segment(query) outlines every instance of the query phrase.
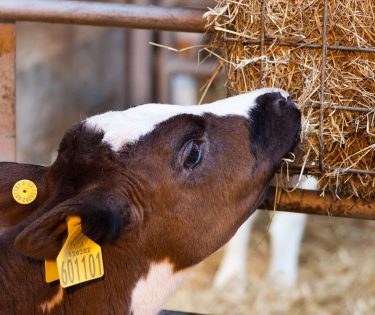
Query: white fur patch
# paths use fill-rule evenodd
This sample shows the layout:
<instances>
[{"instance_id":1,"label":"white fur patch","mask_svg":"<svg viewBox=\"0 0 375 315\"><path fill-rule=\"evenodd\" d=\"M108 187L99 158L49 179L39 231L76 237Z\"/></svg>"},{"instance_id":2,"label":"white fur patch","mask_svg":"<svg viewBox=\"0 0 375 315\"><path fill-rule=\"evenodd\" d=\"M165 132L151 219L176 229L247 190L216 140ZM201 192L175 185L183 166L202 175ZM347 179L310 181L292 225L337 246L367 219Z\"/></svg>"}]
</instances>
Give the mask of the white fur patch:
<instances>
[{"instance_id":1,"label":"white fur patch","mask_svg":"<svg viewBox=\"0 0 375 315\"><path fill-rule=\"evenodd\" d=\"M117 151L126 143L131 143L135 142L141 137L149 133L154 130L155 126L172 117L181 114L185 114L202 115L206 113L210 113L219 116L237 115L247 117L250 109L256 105L255 100L257 97L266 93L279 92L285 97L289 96L287 92L283 90L275 88L264 88L247 93L214 102L209 104L184 106L178 105L156 104L147 104L131 108L124 111L112 111L91 117L86 120L86 124L90 127L104 132L104 136L103 141L111 145L113 150Z\"/></svg>"},{"instance_id":2,"label":"white fur patch","mask_svg":"<svg viewBox=\"0 0 375 315\"><path fill-rule=\"evenodd\" d=\"M45 314L51 313L51 312L54 308L55 307L61 303L63 299L63 296L64 292L62 287L60 285L58 291L51 299L50 299L42 303L41 303L40 307L43 313L47 313Z\"/></svg>"},{"instance_id":3,"label":"white fur patch","mask_svg":"<svg viewBox=\"0 0 375 315\"><path fill-rule=\"evenodd\" d=\"M174 272L172 264L165 260L164 262L151 264L150 268L146 277L140 279L133 290L131 297L131 310L134 315L152 315L157 314L167 299L183 281L189 273L189 269L178 272Z\"/></svg>"}]
</instances>

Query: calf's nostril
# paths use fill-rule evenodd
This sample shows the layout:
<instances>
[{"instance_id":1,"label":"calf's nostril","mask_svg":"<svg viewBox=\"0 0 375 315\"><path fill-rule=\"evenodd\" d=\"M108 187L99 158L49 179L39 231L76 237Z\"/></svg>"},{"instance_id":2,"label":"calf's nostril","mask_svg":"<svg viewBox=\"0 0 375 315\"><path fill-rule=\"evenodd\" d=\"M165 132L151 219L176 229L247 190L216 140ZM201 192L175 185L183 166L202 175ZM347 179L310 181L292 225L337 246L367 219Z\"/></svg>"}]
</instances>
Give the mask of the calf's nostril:
<instances>
[{"instance_id":1,"label":"calf's nostril","mask_svg":"<svg viewBox=\"0 0 375 315\"><path fill-rule=\"evenodd\" d=\"M291 97L288 97L287 100L287 105L290 107L297 107L295 103L293 101Z\"/></svg>"},{"instance_id":2,"label":"calf's nostril","mask_svg":"<svg viewBox=\"0 0 375 315\"><path fill-rule=\"evenodd\" d=\"M286 102L285 98L281 97L283 98L280 98L277 102L278 106L283 107L287 105L287 100Z\"/></svg>"}]
</instances>

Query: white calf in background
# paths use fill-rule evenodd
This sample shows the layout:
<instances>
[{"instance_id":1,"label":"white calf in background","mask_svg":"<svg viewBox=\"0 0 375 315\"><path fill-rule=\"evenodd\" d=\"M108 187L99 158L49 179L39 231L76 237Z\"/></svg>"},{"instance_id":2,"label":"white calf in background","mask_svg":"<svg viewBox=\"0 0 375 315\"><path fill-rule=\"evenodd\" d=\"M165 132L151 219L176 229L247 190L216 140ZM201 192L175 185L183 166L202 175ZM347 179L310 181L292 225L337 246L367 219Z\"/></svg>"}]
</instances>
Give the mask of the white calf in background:
<instances>
[{"instance_id":1,"label":"white calf in background","mask_svg":"<svg viewBox=\"0 0 375 315\"><path fill-rule=\"evenodd\" d=\"M298 261L301 243L307 216L306 214L285 212L276 211L272 218L272 221L269 229L271 246L270 261L267 274L268 279L277 287L281 288L294 286L298 277ZM239 280L246 286L248 280L247 273L247 267L248 247L252 226L260 210L257 210L241 227L230 241L225 249L223 258L214 279L214 288L220 288L235 278ZM312 177L307 177L300 183L299 188L309 190L317 190L317 185L316 179Z\"/></svg>"}]
</instances>

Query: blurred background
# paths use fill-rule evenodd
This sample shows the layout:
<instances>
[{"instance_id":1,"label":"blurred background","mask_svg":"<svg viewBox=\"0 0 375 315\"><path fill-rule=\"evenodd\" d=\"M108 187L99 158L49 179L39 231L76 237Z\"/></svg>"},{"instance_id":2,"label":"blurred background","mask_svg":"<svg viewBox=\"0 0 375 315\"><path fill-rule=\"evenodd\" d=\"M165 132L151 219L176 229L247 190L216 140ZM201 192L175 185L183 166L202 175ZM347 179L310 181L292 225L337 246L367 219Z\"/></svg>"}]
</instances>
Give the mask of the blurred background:
<instances>
[{"instance_id":1,"label":"blurred background","mask_svg":"<svg viewBox=\"0 0 375 315\"><path fill-rule=\"evenodd\" d=\"M216 65L214 60L209 60L198 66L198 48L178 53L148 44L154 42L179 49L201 44L204 39L201 34L192 34L119 29L34 23L17 23L17 149L19 162L50 164L55 159L57 146L65 130L86 117L108 110L119 110L149 102L160 102L184 104L194 104L199 101L206 82ZM302 239L297 281L291 285L281 287L266 277L270 259L270 246L269 227L272 220L272 212L263 211L255 221L249 246L246 266L248 282L234 276L220 287L212 288L214 279L223 255L223 249L214 254L194 269L190 277L167 304L166 308L212 314L375 314L375 222L371 221L313 216L309 216ZM135 1L110 1L132 3L144 5L183 6L207 8L214 5L214 1L139 0ZM225 79L222 75L211 87L206 96L205 102L225 97Z\"/></svg>"}]
</instances>

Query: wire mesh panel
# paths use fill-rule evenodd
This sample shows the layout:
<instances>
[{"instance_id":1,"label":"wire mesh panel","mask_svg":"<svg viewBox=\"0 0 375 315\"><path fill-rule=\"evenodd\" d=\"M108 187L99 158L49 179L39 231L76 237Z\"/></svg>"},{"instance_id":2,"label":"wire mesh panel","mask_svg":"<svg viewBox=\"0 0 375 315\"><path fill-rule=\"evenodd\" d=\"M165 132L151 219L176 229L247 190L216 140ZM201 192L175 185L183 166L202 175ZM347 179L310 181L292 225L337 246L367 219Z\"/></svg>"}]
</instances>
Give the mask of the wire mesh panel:
<instances>
[{"instance_id":1,"label":"wire mesh panel","mask_svg":"<svg viewBox=\"0 0 375 315\"><path fill-rule=\"evenodd\" d=\"M296 171L319 176L321 188L333 190L338 195L355 195L366 198L373 198L375 193L375 22L375 3L371 0L342 0L334 1L306 0L279 1L273 0L250 0L234 1L218 1L218 6L208 14L208 25L215 35L209 49L217 54L226 69L228 94L237 94L263 86L274 86L286 89L300 106L303 113L303 139L302 154L290 167Z\"/></svg>"}]
</instances>

